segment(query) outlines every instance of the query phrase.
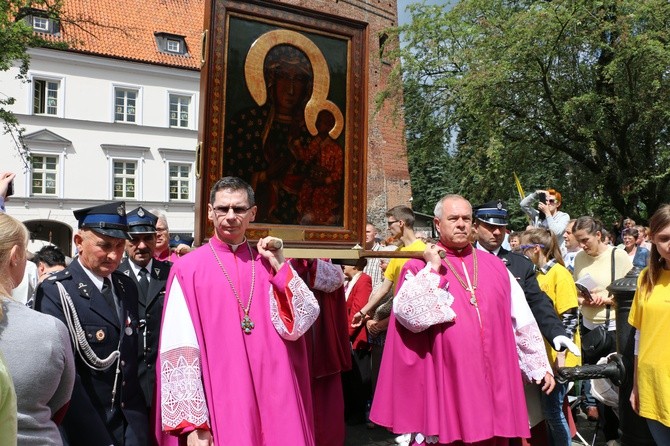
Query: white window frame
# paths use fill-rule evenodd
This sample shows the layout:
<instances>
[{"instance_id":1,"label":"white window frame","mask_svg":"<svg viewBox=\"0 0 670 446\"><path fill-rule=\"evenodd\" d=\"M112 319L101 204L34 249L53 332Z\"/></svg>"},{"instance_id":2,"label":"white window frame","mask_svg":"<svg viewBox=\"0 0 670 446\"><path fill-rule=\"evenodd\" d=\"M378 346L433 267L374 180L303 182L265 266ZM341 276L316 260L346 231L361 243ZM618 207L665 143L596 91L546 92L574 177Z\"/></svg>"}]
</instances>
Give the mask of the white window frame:
<instances>
[{"instance_id":1,"label":"white window frame","mask_svg":"<svg viewBox=\"0 0 670 446\"><path fill-rule=\"evenodd\" d=\"M30 174L30 197L58 197L59 191L59 185L60 171L59 173L60 164L58 155L50 154L43 154L31 153L31 158L30 165L31 163ZM43 158L43 168L39 171L43 174L42 183L42 188L43 192L35 192L34 183L36 171L33 163L36 157ZM54 173L54 192L52 193L47 192L46 177L50 173ZM46 166L48 157L55 160L55 171L47 170Z\"/></svg>"},{"instance_id":2,"label":"white window frame","mask_svg":"<svg viewBox=\"0 0 670 446\"><path fill-rule=\"evenodd\" d=\"M55 117L64 118L64 106L63 104L65 96L65 78L61 76L55 76L52 74L36 72L31 72L29 76L31 88L28 89L28 100L27 102L29 109L27 114L36 116ZM58 82L56 114L40 113L35 113L34 108L34 98L36 85L38 81L51 82Z\"/></svg>"},{"instance_id":3,"label":"white window frame","mask_svg":"<svg viewBox=\"0 0 670 446\"><path fill-rule=\"evenodd\" d=\"M196 110L198 110L196 101L198 96L193 92L179 91L173 90L169 90L167 93L166 105L167 111L166 118L167 120L166 125L168 128L189 130L194 130L197 128L196 115L197 115ZM170 110L172 96L188 97L190 99L188 124L187 127L176 126L172 126L170 121L170 117L171 109Z\"/></svg>"},{"instance_id":4,"label":"white window frame","mask_svg":"<svg viewBox=\"0 0 670 446\"><path fill-rule=\"evenodd\" d=\"M143 106L142 108L143 89L141 86L116 83L112 85L112 90L111 94L112 98L111 117L111 122L126 125L142 125L142 114ZM135 91L137 95L135 107L135 122L123 121L116 121L116 94L118 89L129 91Z\"/></svg>"},{"instance_id":5,"label":"white window frame","mask_svg":"<svg viewBox=\"0 0 670 446\"><path fill-rule=\"evenodd\" d=\"M136 200L139 193L139 177L138 179L139 164L138 160L132 159L114 158L111 163L112 165L112 200ZM116 196L116 179L119 178L123 179L123 190L121 196ZM124 172L120 177L117 177L116 166L117 163L122 163L124 168ZM132 179L133 187L133 196L128 196L127 183L128 179ZM125 168L131 165L135 168L133 174L125 174Z\"/></svg>"},{"instance_id":6,"label":"white window frame","mask_svg":"<svg viewBox=\"0 0 670 446\"><path fill-rule=\"evenodd\" d=\"M159 148L158 151L165 165L165 180L164 199L163 201L171 203L195 203L195 150L183 150L175 149ZM189 196L188 200L176 199L170 199L170 173L169 169L171 164L190 165L189 186Z\"/></svg>"},{"instance_id":7,"label":"white window frame","mask_svg":"<svg viewBox=\"0 0 670 446\"><path fill-rule=\"evenodd\" d=\"M136 162L135 185L135 197L122 199L128 201L142 201L144 196L144 165L147 152L149 152L149 147L133 146L125 146L109 144L103 144L101 147L108 161L108 200L114 200L119 199L114 197L114 161L131 162Z\"/></svg>"},{"instance_id":8,"label":"white window frame","mask_svg":"<svg viewBox=\"0 0 670 446\"><path fill-rule=\"evenodd\" d=\"M34 30L39 31L50 32L50 19L46 17L37 16L33 16L32 19L32 26ZM45 26L38 26L38 22L40 23L44 23Z\"/></svg>"},{"instance_id":9,"label":"white window frame","mask_svg":"<svg viewBox=\"0 0 670 446\"><path fill-rule=\"evenodd\" d=\"M179 39L170 38L166 38L166 51L171 52L169 53L181 54L182 52L182 41ZM172 44L176 44L176 48L171 48Z\"/></svg>"},{"instance_id":10,"label":"white window frame","mask_svg":"<svg viewBox=\"0 0 670 446\"><path fill-rule=\"evenodd\" d=\"M193 174L193 163L184 162L170 161L167 164L167 171L168 193L168 198L170 202L191 202L193 199L193 186L192 188L193 180L192 182ZM178 187L181 187L181 183L185 181L188 187L188 196L185 198L175 198L171 197L171 184L172 178L170 173L170 169L172 166L176 166L180 167L185 166L188 168L188 175L185 180L181 177L177 177ZM179 191L177 195L181 195Z\"/></svg>"}]
</instances>

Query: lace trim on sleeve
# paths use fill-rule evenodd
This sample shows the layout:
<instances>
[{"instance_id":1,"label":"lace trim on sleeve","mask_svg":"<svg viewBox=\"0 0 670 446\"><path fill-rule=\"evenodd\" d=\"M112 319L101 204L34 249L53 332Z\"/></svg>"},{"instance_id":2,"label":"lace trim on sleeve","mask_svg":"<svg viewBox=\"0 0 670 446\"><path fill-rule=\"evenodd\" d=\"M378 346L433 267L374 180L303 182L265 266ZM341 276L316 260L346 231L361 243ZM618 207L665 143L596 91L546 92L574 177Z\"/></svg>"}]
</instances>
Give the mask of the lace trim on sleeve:
<instances>
[{"instance_id":1,"label":"lace trim on sleeve","mask_svg":"<svg viewBox=\"0 0 670 446\"><path fill-rule=\"evenodd\" d=\"M546 351L542 336L535 322L519 327L515 331L515 336L520 369L528 381L539 380L544 378L545 374L552 371L548 360Z\"/></svg>"},{"instance_id":2,"label":"lace trim on sleeve","mask_svg":"<svg viewBox=\"0 0 670 446\"><path fill-rule=\"evenodd\" d=\"M398 321L406 328L415 334L425 330L433 325L453 321L457 315L451 308L454 298L447 290L448 286L443 289L439 287L440 276L432 272L430 265L426 266L414 276L409 271L402 286L393 300L393 310Z\"/></svg>"},{"instance_id":3,"label":"lace trim on sleeve","mask_svg":"<svg viewBox=\"0 0 670 446\"><path fill-rule=\"evenodd\" d=\"M188 426L199 427L208 423L208 411L201 378L200 353L199 349L192 347L180 347L160 354L161 368L161 407L163 431L180 430Z\"/></svg>"},{"instance_id":4,"label":"lace trim on sleeve","mask_svg":"<svg viewBox=\"0 0 670 446\"><path fill-rule=\"evenodd\" d=\"M344 276L340 267L329 262L318 259L316 259L316 273L314 277L314 283L313 285L314 289L328 293L335 291L344 284Z\"/></svg>"},{"instance_id":5,"label":"lace trim on sleeve","mask_svg":"<svg viewBox=\"0 0 670 446\"><path fill-rule=\"evenodd\" d=\"M281 337L288 340L296 340L302 336L311 326L317 319L320 311L317 299L307 285L291 267L288 275L286 289L281 291L286 295L282 295L274 289L269 291L271 320L275 328ZM286 299L292 311L293 321L291 329L283 321L281 316L277 299Z\"/></svg>"}]
</instances>

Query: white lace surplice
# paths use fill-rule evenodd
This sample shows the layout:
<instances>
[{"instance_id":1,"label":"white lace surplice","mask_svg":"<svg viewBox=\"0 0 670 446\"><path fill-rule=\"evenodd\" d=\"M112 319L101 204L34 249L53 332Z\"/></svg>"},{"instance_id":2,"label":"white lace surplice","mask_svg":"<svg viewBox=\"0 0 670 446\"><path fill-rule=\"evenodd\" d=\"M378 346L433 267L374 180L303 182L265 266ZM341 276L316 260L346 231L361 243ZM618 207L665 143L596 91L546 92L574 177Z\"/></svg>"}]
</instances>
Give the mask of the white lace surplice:
<instances>
[{"instance_id":1,"label":"white lace surplice","mask_svg":"<svg viewBox=\"0 0 670 446\"><path fill-rule=\"evenodd\" d=\"M161 331L160 356L161 384L161 411L163 430L168 431L176 429L185 422L194 426L209 425L209 416L202 383L201 361L200 350L196 335L181 285L175 275L170 291L170 295L166 305L163 326L170 326L170 330Z\"/></svg>"},{"instance_id":2,"label":"white lace surplice","mask_svg":"<svg viewBox=\"0 0 670 446\"><path fill-rule=\"evenodd\" d=\"M553 374L547 355L543 339L536 322L525 297L523 290L515 278L508 271L511 287L511 309L512 319L520 368L527 381L541 380L545 375L548 372Z\"/></svg>"},{"instance_id":3,"label":"white lace surplice","mask_svg":"<svg viewBox=\"0 0 670 446\"><path fill-rule=\"evenodd\" d=\"M406 279L393 300L393 310L399 323L413 333L418 333L425 330L433 325L453 321L456 315L451 306L454 300L453 296L447 291L448 285L444 288L440 288L440 276L433 271L430 265L426 266L414 276L411 272L407 272Z\"/></svg>"},{"instance_id":4,"label":"white lace surplice","mask_svg":"<svg viewBox=\"0 0 670 446\"><path fill-rule=\"evenodd\" d=\"M273 325L281 337L288 340L296 340L302 336L312 325L318 317L320 311L317 299L307 285L298 275L288 262L286 264L290 269L287 289L285 296L277 292L271 287L269 293L271 320ZM282 308L289 309L292 313L293 325L287 325L283 319L280 310L278 301L282 299L287 299Z\"/></svg>"}]
</instances>

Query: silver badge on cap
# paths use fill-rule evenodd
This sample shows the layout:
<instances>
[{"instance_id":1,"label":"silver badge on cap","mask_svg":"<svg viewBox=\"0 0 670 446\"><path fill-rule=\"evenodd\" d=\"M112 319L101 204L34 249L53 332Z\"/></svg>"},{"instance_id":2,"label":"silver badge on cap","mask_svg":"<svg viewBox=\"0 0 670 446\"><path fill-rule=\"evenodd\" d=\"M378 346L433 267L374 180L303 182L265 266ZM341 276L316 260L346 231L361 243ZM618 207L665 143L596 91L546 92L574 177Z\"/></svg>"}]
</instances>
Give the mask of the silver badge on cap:
<instances>
[{"instance_id":1,"label":"silver badge on cap","mask_svg":"<svg viewBox=\"0 0 670 446\"><path fill-rule=\"evenodd\" d=\"M499 200L497 204L497 208L498 210L502 210L503 208L503 204L501 200Z\"/></svg>"},{"instance_id":2,"label":"silver badge on cap","mask_svg":"<svg viewBox=\"0 0 670 446\"><path fill-rule=\"evenodd\" d=\"M143 218L145 215L145 213L142 207L140 207L137 212L137 215L141 218Z\"/></svg>"},{"instance_id":3,"label":"silver badge on cap","mask_svg":"<svg viewBox=\"0 0 670 446\"><path fill-rule=\"evenodd\" d=\"M118 215L123 216L125 215L125 208L123 204L121 204L117 207L117 211Z\"/></svg>"}]
</instances>

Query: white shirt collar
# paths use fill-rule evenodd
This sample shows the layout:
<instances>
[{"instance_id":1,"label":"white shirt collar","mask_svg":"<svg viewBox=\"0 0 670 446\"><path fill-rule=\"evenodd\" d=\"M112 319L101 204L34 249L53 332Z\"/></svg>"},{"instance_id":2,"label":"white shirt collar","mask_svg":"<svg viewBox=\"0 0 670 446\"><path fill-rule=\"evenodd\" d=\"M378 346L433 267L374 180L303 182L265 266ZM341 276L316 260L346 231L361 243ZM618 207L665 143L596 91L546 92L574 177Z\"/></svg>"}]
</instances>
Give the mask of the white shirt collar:
<instances>
[{"instance_id":1,"label":"white shirt collar","mask_svg":"<svg viewBox=\"0 0 670 446\"><path fill-rule=\"evenodd\" d=\"M492 254L497 256L500 250L500 247L499 247L492 251L490 251L485 248L478 242L476 244L476 248L480 250L492 253Z\"/></svg>"},{"instance_id":2,"label":"white shirt collar","mask_svg":"<svg viewBox=\"0 0 670 446\"><path fill-rule=\"evenodd\" d=\"M131 260L129 258L129 264L136 278L139 280L139 273L142 267L138 265ZM145 268L149 273L148 278L150 281L151 270L153 259L151 259Z\"/></svg>"},{"instance_id":3,"label":"white shirt collar","mask_svg":"<svg viewBox=\"0 0 670 446\"><path fill-rule=\"evenodd\" d=\"M77 260L84 271L99 291L102 291L102 287L104 283L104 278L95 274L82 263L78 257ZM111 277L110 280L111 282Z\"/></svg>"}]
</instances>

